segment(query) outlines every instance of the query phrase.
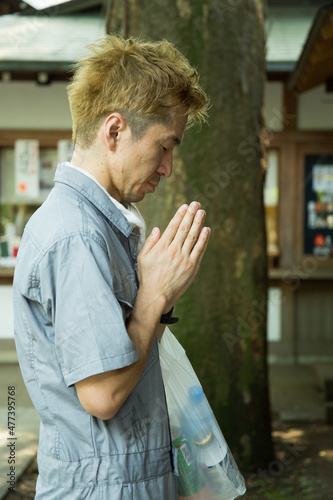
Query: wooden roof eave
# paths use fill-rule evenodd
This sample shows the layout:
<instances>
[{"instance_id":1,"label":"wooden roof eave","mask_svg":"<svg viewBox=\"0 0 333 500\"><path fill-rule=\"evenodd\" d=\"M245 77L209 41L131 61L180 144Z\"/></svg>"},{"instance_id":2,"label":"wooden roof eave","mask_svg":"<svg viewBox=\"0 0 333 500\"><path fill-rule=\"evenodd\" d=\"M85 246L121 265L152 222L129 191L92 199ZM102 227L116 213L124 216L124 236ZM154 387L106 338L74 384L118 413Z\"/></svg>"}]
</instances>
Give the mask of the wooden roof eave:
<instances>
[{"instance_id":1,"label":"wooden roof eave","mask_svg":"<svg viewBox=\"0 0 333 500\"><path fill-rule=\"evenodd\" d=\"M333 1L331 3L321 8L318 12L311 29L296 67L289 80L288 85L289 90L300 92L307 90L323 83L328 79L333 77Z\"/></svg>"}]
</instances>

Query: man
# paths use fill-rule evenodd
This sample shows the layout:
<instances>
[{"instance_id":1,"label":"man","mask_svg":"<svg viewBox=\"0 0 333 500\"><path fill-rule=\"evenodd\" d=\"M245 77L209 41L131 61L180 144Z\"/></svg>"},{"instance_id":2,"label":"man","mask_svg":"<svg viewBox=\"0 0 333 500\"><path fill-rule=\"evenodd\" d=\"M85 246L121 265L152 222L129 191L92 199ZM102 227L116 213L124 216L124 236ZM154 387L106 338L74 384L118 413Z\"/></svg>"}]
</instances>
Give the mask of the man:
<instances>
[{"instance_id":1,"label":"man","mask_svg":"<svg viewBox=\"0 0 333 500\"><path fill-rule=\"evenodd\" d=\"M55 186L46 201L27 224L20 247L14 281L15 335L21 370L32 400L41 418L36 499L59 500L103 499L108 500L172 500L177 498L177 481L173 471L169 426L158 354L158 343L166 324L172 323L172 307L191 284L198 270L210 236L210 229L203 227L205 214L197 202L181 206L163 234L156 227L147 239L138 257L138 246L144 239L144 223L133 203L142 200L146 194L154 192L161 178L172 175L172 150L181 142L186 122L203 121L207 110L207 97L199 86L197 74L184 57L168 42L148 43L108 36L92 48L92 55L78 63L68 92L73 122L73 137L75 148L71 164L59 164L55 177Z\"/></svg>"}]
</instances>

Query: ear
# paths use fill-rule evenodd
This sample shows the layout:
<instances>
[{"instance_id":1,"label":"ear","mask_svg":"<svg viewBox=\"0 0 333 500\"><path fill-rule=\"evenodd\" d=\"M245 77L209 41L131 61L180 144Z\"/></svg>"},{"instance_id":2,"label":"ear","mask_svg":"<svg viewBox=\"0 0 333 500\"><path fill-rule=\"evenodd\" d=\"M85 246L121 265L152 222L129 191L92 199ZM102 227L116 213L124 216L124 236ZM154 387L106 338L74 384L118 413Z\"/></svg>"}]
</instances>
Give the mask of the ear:
<instances>
[{"instance_id":1,"label":"ear","mask_svg":"<svg viewBox=\"0 0 333 500\"><path fill-rule=\"evenodd\" d=\"M107 117L104 123L104 139L106 146L109 151L115 151L118 145L119 141L119 133L125 130L127 125L126 121L120 113L114 112Z\"/></svg>"}]
</instances>

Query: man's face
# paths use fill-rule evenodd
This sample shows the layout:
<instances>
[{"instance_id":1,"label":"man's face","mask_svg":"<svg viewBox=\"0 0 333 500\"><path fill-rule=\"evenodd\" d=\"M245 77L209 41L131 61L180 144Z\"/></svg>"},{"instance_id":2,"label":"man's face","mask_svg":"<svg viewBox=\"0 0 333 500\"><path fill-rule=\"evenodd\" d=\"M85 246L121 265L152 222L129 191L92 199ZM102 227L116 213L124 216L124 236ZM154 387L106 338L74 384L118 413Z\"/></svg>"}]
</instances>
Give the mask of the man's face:
<instances>
[{"instance_id":1,"label":"man's face","mask_svg":"<svg viewBox=\"0 0 333 500\"><path fill-rule=\"evenodd\" d=\"M110 173L113 191L113 196L120 201L132 202L136 202L140 201L144 198L145 194L154 192L159 182L161 177L169 177L172 173L172 156L174 147L180 144L183 134L187 119L182 110L175 108L171 113L171 118L168 124L155 124L148 128L142 137L137 140L133 139L132 134L128 126L125 133L123 132L118 148L117 154Z\"/></svg>"}]
</instances>

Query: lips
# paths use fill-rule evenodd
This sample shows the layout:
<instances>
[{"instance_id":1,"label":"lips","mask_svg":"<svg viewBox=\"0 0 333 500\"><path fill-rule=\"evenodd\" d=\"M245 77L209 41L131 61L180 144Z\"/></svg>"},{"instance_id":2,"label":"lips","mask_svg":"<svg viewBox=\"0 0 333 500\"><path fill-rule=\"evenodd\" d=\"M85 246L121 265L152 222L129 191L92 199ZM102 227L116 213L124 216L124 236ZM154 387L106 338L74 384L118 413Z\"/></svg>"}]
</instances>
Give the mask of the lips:
<instances>
[{"instance_id":1,"label":"lips","mask_svg":"<svg viewBox=\"0 0 333 500\"><path fill-rule=\"evenodd\" d=\"M155 190L158 185L160 179L154 178L156 179L146 181L149 183L147 184L150 184Z\"/></svg>"}]
</instances>

